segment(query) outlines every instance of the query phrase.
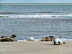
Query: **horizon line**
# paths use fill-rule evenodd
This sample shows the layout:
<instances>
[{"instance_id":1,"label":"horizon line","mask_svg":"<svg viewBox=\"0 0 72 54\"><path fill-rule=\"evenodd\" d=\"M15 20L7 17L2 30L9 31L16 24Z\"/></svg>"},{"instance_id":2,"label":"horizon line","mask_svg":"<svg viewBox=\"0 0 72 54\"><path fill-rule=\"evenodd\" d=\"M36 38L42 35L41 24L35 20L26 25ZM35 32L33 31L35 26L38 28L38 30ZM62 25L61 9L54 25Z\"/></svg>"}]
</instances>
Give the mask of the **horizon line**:
<instances>
[{"instance_id":1,"label":"horizon line","mask_svg":"<svg viewBox=\"0 0 72 54\"><path fill-rule=\"evenodd\" d=\"M0 5L72 5L72 3L0 3Z\"/></svg>"},{"instance_id":2,"label":"horizon line","mask_svg":"<svg viewBox=\"0 0 72 54\"><path fill-rule=\"evenodd\" d=\"M69 3L68 3L66 4L71 4ZM47 2L46 4L48 4ZM25 2L25 4L26 4L26 3ZM31 4L32 4L32 3L31 2ZM33 4L34 4L34 3L33 2ZM39 4L40 4L40 3L39 2ZM44 2L44 4L45 4L45 3ZM50 3L49 2L49 4L50 4ZM58 3L57 2L57 4L58 4ZM59 4L60 4L60 3L59 2Z\"/></svg>"}]
</instances>

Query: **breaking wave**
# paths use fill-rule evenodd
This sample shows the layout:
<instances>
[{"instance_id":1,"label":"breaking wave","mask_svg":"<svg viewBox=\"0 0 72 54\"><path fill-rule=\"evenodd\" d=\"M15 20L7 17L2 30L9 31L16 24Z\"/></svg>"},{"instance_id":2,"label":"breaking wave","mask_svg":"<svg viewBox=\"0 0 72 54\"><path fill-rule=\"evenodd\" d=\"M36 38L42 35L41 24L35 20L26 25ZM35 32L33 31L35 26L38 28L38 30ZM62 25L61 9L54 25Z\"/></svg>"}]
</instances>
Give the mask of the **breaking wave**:
<instances>
[{"instance_id":1,"label":"breaking wave","mask_svg":"<svg viewBox=\"0 0 72 54\"><path fill-rule=\"evenodd\" d=\"M72 14L64 15L51 15L45 14L43 15L0 15L0 17L4 17L13 18L42 18L55 17L72 17Z\"/></svg>"}]
</instances>

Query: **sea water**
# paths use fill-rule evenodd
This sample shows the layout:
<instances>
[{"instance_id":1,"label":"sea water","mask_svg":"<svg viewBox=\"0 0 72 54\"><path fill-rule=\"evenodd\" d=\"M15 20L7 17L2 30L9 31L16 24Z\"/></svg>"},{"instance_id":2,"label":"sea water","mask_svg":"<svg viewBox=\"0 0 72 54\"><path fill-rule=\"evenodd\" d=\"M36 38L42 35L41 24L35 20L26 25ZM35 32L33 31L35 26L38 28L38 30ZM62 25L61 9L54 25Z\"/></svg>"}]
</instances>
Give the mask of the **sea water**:
<instances>
[{"instance_id":1,"label":"sea water","mask_svg":"<svg viewBox=\"0 0 72 54\"><path fill-rule=\"evenodd\" d=\"M55 37L62 36L62 38L66 39L64 40L68 39L72 39L72 5L32 5L34 4L30 5L21 5L23 4L19 5L21 4L8 5L10 4L6 5L0 4L0 36L12 36L10 35L15 34L17 35L16 39L19 40L23 40L28 38L29 37L34 37L36 39L40 39L45 36L50 35Z\"/></svg>"}]
</instances>

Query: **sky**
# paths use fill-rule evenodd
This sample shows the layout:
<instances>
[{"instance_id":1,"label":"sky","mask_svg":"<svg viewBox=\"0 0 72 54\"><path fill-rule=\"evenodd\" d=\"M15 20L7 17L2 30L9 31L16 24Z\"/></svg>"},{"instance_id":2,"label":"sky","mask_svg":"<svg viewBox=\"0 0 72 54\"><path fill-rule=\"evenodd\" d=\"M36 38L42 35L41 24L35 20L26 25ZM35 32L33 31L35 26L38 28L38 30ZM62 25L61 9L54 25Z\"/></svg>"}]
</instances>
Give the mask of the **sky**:
<instances>
[{"instance_id":1,"label":"sky","mask_svg":"<svg viewBox=\"0 0 72 54\"><path fill-rule=\"evenodd\" d=\"M72 3L72 0L0 0L0 3Z\"/></svg>"}]
</instances>

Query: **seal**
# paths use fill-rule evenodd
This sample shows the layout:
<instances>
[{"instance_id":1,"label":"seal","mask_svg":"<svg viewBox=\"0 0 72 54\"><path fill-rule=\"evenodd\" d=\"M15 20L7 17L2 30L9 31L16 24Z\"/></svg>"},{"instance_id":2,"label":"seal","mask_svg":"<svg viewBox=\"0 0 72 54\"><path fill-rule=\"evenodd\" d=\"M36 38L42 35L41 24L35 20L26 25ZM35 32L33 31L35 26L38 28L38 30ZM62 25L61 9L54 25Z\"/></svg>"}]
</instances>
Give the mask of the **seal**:
<instances>
[{"instance_id":1,"label":"seal","mask_svg":"<svg viewBox=\"0 0 72 54\"><path fill-rule=\"evenodd\" d=\"M53 36L46 36L42 38L41 41L51 41L55 40L55 37Z\"/></svg>"},{"instance_id":2,"label":"seal","mask_svg":"<svg viewBox=\"0 0 72 54\"><path fill-rule=\"evenodd\" d=\"M18 40L13 39L17 36L15 35L13 35L10 37L1 36L0 41L1 42L11 42L16 41Z\"/></svg>"}]
</instances>

